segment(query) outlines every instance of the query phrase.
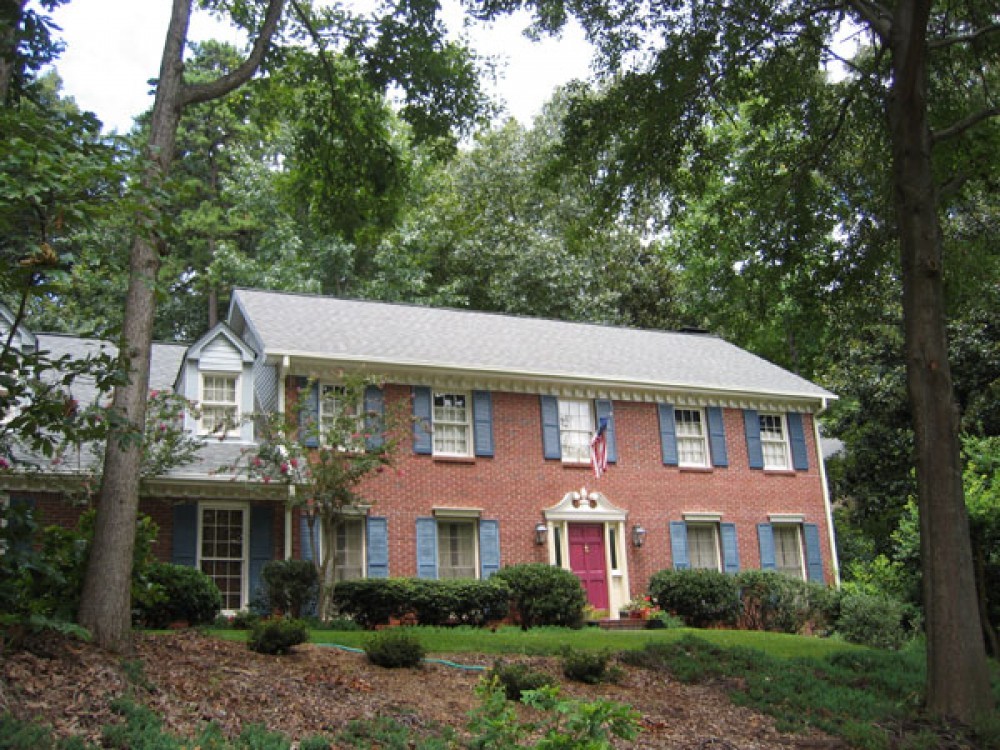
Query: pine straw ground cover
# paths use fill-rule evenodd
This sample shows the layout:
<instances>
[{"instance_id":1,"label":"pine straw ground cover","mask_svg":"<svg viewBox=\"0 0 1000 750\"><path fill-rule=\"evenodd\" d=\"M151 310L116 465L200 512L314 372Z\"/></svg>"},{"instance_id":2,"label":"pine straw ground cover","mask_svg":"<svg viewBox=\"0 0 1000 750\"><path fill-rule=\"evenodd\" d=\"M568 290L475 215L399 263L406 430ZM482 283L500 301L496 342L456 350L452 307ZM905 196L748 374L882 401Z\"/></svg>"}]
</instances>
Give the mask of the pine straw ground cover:
<instances>
[{"instance_id":1,"label":"pine straw ground cover","mask_svg":"<svg viewBox=\"0 0 1000 750\"><path fill-rule=\"evenodd\" d=\"M42 653L21 652L4 656L0 669L0 712L50 725L59 736L76 735L97 743L103 726L122 721L110 706L114 698L128 694L160 715L168 732L190 738L211 721L232 738L248 725L258 724L296 740L319 733L333 738L353 720L395 719L419 736L445 725L463 732L469 712L479 703L473 691L482 673L429 662L416 669L383 669L369 664L363 655L317 645L300 645L290 655L275 657L252 653L244 644L219 640L189 630L168 634L138 636L136 656L126 660L79 642L50 642ZM619 684L584 685L563 679L558 660L550 657L511 657L557 676L564 696L586 700L604 698L632 705L641 715L641 734L620 747L654 748L844 748L842 741L819 734L786 734L775 730L773 719L731 704L720 685L682 685L657 672L626 666ZM462 654L451 658L461 664L491 666L494 656Z\"/></svg>"}]
</instances>

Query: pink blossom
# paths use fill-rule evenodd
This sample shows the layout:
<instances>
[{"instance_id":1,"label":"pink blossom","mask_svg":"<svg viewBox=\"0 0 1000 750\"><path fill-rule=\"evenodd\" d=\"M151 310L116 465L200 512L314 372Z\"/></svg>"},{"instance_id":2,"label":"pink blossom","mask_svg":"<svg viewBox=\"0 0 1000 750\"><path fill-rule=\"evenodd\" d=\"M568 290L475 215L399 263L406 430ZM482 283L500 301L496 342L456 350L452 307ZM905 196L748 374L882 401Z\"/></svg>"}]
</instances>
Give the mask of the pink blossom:
<instances>
[{"instance_id":1,"label":"pink blossom","mask_svg":"<svg viewBox=\"0 0 1000 750\"><path fill-rule=\"evenodd\" d=\"M262 479L265 484L269 484L272 478L268 475L263 475Z\"/></svg>"},{"instance_id":2,"label":"pink blossom","mask_svg":"<svg viewBox=\"0 0 1000 750\"><path fill-rule=\"evenodd\" d=\"M298 467L298 462L296 458L292 458L291 460L290 458L290 463L291 467L296 468Z\"/></svg>"},{"instance_id":3,"label":"pink blossom","mask_svg":"<svg viewBox=\"0 0 1000 750\"><path fill-rule=\"evenodd\" d=\"M281 473L286 474L288 473L289 469L289 464L286 462L282 462L280 465L280 469Z\"/></svg>"},{"instance_id":4,"label":"pink blossom","mask_svg":"<svg viewBox=\"0 0 1000 750\"><path fill-rule=\"evenodd\" d=\"M254 467L260 467L263 463L260 457L254 457L254 458L252 462Z\"/></svg>"},{"instance_id":5,"label":"pink blossom","mask_svg":"<svg viewBox=\"0 0 1000 750\"><path fill-rule=\"evenodd\" d=\"M0 458L0 469L6 469L10 468L10 463L5 458L1 457Z\"/></svg>"}]
</instances>

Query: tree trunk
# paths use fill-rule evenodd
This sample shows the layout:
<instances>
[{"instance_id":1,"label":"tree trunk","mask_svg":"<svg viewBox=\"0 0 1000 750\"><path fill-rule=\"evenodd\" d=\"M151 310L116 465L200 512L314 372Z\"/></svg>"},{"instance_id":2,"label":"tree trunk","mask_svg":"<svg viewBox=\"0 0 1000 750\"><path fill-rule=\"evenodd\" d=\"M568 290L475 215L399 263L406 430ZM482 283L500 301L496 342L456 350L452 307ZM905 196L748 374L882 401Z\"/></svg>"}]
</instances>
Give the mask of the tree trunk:
<instances>
[{"instance_id":1,"label":"tree trunk","mask_svg":"<svg viewBox=\"0 0 1000 750\"><path fill-rule=\"evenodd\" d=\"M931 159L931 135L928 121L926 90L926 42L930 0L909 0L897 6L891 34L893 74L888 109L892 147L895 208L899 224L908 391L914 426L927 642L927 708L932 713L969 722L992 706L987 664L977 605L968 522L963 492L957 405L954 400L947 346L942 266L942 239Z\"/></svg>"},{"instance_id":2,"label":"tree trunk","mask_svg":"<svg viewBox=\"0 0 1000 750\"><path fill-rule=\"evenodd\" d=\"M145 417L155 305L155 290L161 261L154 198L148 197L140 209L130 257L130 276L124 316L121 350L129 376L127 385L116 387L112 407L121 422L111 427L105 452L104 472L99 493L94 538L84 582L79 615L79 623L90 630L98 646L120 653L131 650L130 584L136 520L138 511L142 436ZM238 68L212 82L188 86L183 83L183 56L193 0L173 0L152 114L143 187L146 196L152 196L168 174L174 154L178 124L184 105L220 98L249 80L260 64L281 17L284 0L269 0L262 27L249 56Z\"/></svg>"},{"instance_id":3,"label":"tree trunk","mask_svg":"<svg viewBox=\"0 0 1000 750\"><path fill-rule=\"evenodd\" d=\"M123 654L131 649L131 573L139 495L141 447L148 389L152 335L155 312L155 288L161 261L153 221L148 217L155 214L155 206L147 203L130 250L130 273L120 351L130 382L115 389L112 409L123 423L111 427L105 451L104 472L99 493L93 543L84 583L79 614L80 624L90 630L98 646ZM182 100L183 51L190 17L191 0L174 0L160 68L160 76L154 103L143 186L147 191L156 187L168 173L173 156Z\"/></svg>"},{"instance_id":4,"label":"tree trunk","mask_svg":"<svg viewBox=\"0 0 1000 750\"><path fill-rule=\"evenodd\" d=\"M0 106L7 106L10 90L17 64L18 29L22 21L24 9L27 0L0 0Z\"/></svg>"}]
</instances>

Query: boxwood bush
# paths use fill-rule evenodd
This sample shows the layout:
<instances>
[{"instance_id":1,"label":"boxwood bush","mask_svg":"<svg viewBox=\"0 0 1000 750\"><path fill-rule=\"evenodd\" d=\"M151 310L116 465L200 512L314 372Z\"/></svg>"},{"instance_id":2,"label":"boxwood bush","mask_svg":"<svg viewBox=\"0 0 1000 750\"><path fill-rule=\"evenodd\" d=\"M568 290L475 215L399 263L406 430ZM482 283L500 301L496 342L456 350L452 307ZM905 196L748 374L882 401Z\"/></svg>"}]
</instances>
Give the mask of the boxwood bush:
<instances>
[{"instance_id":1,"label":"boxwood bush","mask_svg":"<svg viewBox=\"0 0 1000 750\"><path fill-rule=\"evenodd\" d=\"M192 627L213 622L222 607L221 594L213 581L197 568L158 562L150 565L147 571L147 582L158 592L156 596L136 603L136 615L139 622L147 628L165 628L173 623L184 622Z\"/></svg>"},{"instance_id":2,"label":"boxwood bush","mask_svg":"<svg viewBox=\"0 0 1000 750\"><path fill-rule=\"evenodd\" d=\"M300 620L280 617L276 618L260 620L252 626L248 639L248 647L252 650L259 653L273 655L288 653L293 647L308 641L308 631L305 623Z\"/></svg>"},{"instance_id":3,"label":"boxwood bush","mask_svg":"<svg viewBox=\"0 0 1000 750\"><path fill-rule=\"evenodd\" d=\"M836 625L836 632L847 641L872 647L894 650L901 648L912 638L919 622L919 615L915 613L913 607L885 594L852 593L844 595L841 604L840 616Z\"/></svg>"},{"instance_id":4,"label":"boxwood bush","mask_svg":"<svg viewBox=\"0 0 1000 750\"><path fill-rule=\"evenodd\" d=\"M733 576L713 570L677 570L667 569L655 573L650 580L649 593L653 601L664 610L681 617L687 625L694 627L705 627L715 624L734 625L740 612L739 590Z\"/></svg>"},{"instance_id":5,"label":"boxwood bush","mask_svg":"<svg viewBox=\"0 0 1000 750\"><path fill-rule=\"evenodd\" d=\"M511 593L511 606L514 614L523 628L543 626L565 626L578 628L582 626L584 609L587 603L585 592L578 578L571 571L541 563L525 563L504 568L496 573L491 580L502 580L509 585Z\"/></svg>"},{"instance_id":6,"label":"boxwood bush","mask_svg":"<svg viewBox=\"0 0 1000 750\"><path fill-rule=\"evenodd\" d=\"M261 576L265 595L271 609L287 614L294 618L299 618L311 611L315 607L318 591L318 577L313 561L288 559L268 561L263 567Z\"/></svg>"},{"instance_id":7,"label":"boxwood bush","mask_svg":"<svg viewBox=\"0 0 1000 750\"><path fill-rule=\"evenodd\" d=\"M507 615L510 590L508 584L495 576L487 580L464 579L454 580L398 579L368 579L338 582L333 591L333 602L341 616L348 616L364 628L371 628L389 623L392 618L401 619L412 614L420 625L437 626L459 624L482 625L492 620L500 620Z\"/></svg>"},{"instance_id":8,"label":"boxwood bush","mask_svg":"<svg viewBox=\"0 0 1000 750\"><path fill-rule=\"evenodd\" d=\"M370 662L378 666L389 668L416 667L424 657L425 651L417 636L406 628L397 627L383 630L376 633L367 639L364 646L365 653Z\"/></svg>"}]
</instances>

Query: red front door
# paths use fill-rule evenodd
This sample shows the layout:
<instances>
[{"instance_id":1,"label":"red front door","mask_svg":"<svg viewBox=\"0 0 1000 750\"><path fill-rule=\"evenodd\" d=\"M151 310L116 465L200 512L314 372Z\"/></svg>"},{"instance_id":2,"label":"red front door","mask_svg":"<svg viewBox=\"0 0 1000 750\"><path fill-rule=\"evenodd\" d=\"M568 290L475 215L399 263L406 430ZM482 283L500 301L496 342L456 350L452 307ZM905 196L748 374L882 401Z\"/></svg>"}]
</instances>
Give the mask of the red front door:
<instances>
[{"instance_id":1,"label":"red front door","mask_svg":"<svg viewBox=\"0 0 1000 750\"><path fill-rule=\"evenodd\" d=\"M608 609L608 591L603 528L603 524L569 524L568 531L569 558L571 570L581 581L586 592L589 604L596 609Z\"/></svg>"}]
</instances>

